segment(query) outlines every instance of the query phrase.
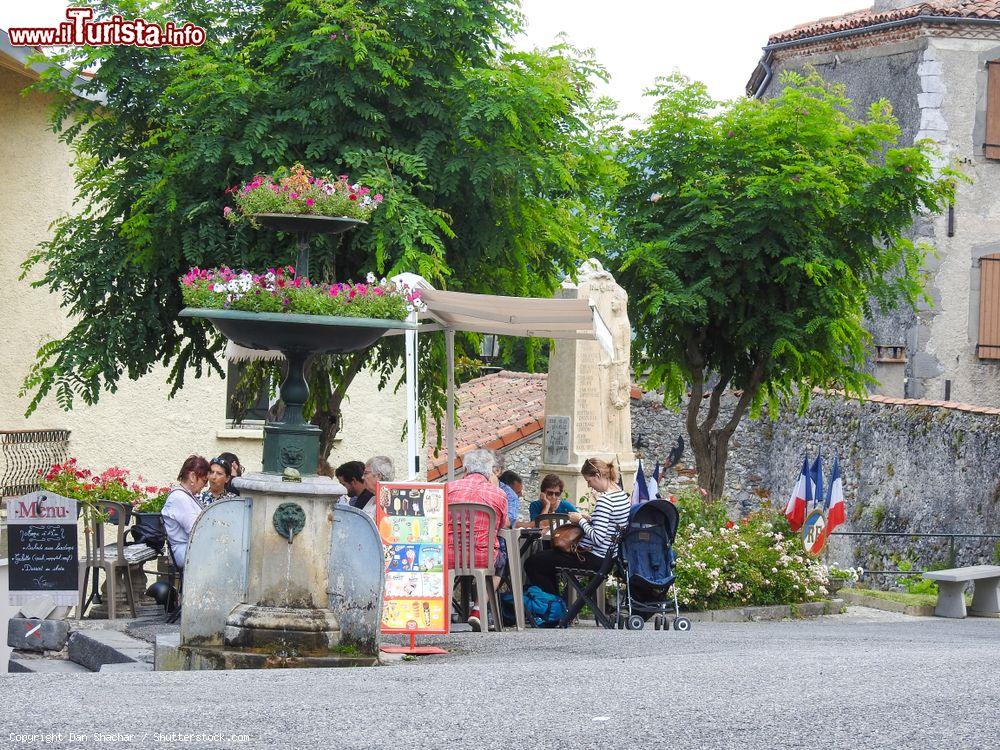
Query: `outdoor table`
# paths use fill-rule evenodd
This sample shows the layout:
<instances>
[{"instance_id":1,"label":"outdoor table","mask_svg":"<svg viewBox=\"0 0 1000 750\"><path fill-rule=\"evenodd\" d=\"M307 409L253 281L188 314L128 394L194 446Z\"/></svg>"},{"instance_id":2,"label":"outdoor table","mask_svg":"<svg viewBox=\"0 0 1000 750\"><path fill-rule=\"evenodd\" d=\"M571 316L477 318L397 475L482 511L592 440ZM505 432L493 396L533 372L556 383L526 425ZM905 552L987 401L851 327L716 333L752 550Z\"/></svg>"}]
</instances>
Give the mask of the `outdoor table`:
<instances>
[{"instance_id":1,"label":"outdoor table","mask_svg":"<svg viewBox=\"0 0 1000 750\"><path fill-rule=\"evenodd\" d=\"M541 530L529 528L509 528L500 530L499 534L505 541L508 556L507 567L511 585L515 615L515 628L521 630L525 628L523 592L523 562L529 550L542 536Z\"/></svg>"}]
</instances>

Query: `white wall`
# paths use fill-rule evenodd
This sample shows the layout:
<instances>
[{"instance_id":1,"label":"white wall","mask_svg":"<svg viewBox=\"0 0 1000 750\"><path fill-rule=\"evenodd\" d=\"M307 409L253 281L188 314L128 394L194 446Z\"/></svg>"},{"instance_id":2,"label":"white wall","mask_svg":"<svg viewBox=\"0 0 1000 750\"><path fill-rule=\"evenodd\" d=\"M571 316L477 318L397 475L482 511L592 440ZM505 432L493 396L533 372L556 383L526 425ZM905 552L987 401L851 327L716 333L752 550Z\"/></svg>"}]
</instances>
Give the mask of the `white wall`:
<instances>
[{"instance_id":1,"label":"white wall","mask_svg":"<svg viewBox=\"0 0 1000 750\"><path fill-rule=\"evenodd\" d=\"M173 479L185 456L196 452L210 458L225 450L235 452L249 469L260 469L262 445L260 430L228 430L225 418L225 382L216 376L192 379L174 399L167 399L166 371L161 368L137 381L121 379L117 393L103 395L95 407L78 401L70 414L59 409L53 398L45 401L29 419L23 418L29 399L16 396L41 344L68 331L70 325L59 305L60 299L43 289L31 289L30 282L41 275L37 269L25 280L17 281L19 266L49 234L49 224L59 215L72 210L74 191L69 152L47 128L47 99L37 93L25 97L19 92L31 81L25 76L0 64L0 189L0 267L6 270L0 288L0 429L71 429L70 451L81 463L98 471L115 464L140 473L150 482L165 483ZM330 460L334 464L386 453L405 471L405 444L400 439L405 418L405 393L378 392L376 379L362 373L350 389L341 439Z\"/></svg>"}]
</instances>

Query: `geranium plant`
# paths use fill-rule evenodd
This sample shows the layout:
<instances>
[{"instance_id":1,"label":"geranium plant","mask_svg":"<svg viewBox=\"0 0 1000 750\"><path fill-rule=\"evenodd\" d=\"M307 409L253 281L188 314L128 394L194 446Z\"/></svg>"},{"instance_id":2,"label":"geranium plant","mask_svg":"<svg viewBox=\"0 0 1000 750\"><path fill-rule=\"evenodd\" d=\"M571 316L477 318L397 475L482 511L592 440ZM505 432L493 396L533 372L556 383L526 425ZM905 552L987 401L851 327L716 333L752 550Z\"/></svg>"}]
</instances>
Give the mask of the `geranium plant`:
<instances>
[{"instance_id":1,"label":"geranium plant","mask_svg":"<svg viewBox=\"0 0 1000 750\"><path fill-rule=\"evenodd\" d=\"M364 283L313 284L309 279L297 275L292 266L269 269L259 274L244 270L237 271L226 267L215 269L193 268L181 278L182 297L186 305L195 308L228 309L256 312L283 312L316 315L403 320L411 312L422 308L420 291L369 275Z\"/></svg>"},{"instance_id":2,"label":"geranium plant","mask_svg":"<svg viewBox=\"0 0 1000 750\"><path fill-rule=\"evenodd\" d=\"M113 466L98 474L86 468L81 468L75 458L69 458L66 462L54 464L47 470L39 470L40 482L42 489L76 500L82 505L86 513L98 514L98 501L120 502L139 512L157 512L163 507L169 488L146 484L140 475L134 481L129 470Z\"/></svg>"},{"instance_id":3,"label":"geranium plant","mask_svg":"<svg viewBox=\"0 0 1000 750\"><path fill-rule=\"evenodd\" d=\"M258 175L248 182L229 188L226 192L233 195L235 208L227 206L223 211L226 218L234 222L248 221L255 225L254 216L261 213L308 214L331 217L343 217L366 221L383 201L383 195L366 186L350 182L348 175L333 176L327 173L317 176L297 163L289 169L282 168L272 176Z\"/></svg>"}]
</instances>

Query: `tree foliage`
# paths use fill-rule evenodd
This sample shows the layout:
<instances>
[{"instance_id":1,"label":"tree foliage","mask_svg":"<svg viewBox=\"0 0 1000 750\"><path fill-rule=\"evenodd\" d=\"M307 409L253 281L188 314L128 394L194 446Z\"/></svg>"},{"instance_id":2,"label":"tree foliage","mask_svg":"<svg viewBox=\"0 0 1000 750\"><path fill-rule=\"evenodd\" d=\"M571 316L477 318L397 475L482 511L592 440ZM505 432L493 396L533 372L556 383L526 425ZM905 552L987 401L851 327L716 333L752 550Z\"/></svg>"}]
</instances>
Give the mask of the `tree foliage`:
<instances>
[{"instance_id":1,"label":"tree foliage","mask_svg":"<svg viewBox=\"0 0 1000 750\"><path fill-rule=\"evenodd\" d=\"M41 284L61 294L75 324L67 335L44 346L25 385L34 406L53 389L62 407L71 408L76 398L92 404L123 377L139 378L158 364L168 365L175 392L188 373L216 369L222 342L208 324L176 316L182 305L176 279L191 265L260 268L296 259L292 237L224 222L225 188L243 179L300 161L309 168L347 174L386 195L368 228L333 239L317 238L312 252L312 277L329 282L415 271L440 288L547 296L573 261L591 251L604 224L594 206L613 170L607 156L607 108L592 98L594 77L602 74L587 55L564 45L545 51L517 52L507 43L522 23L514 0L266 0L234 3L227 0L124 0L96 4L96 15L195 23L208 29L208 44L194 49L110 47L71 49L58 61L73 73L99 64L85 90L105 97L103 106L75 95L68 78L51 69L37 85L56 95L52 126L75 151L78 211L55 222L53 235L27 264L45 266ZM335 421L349 380L364 367L380 373L385 382L401 360L402 343L389 341L352 357L318 359L311 370L317 420ZM441 405L443 343L431 341L421 381L433 407Z\"/></svg>"},{"instance_id":2,"label":"tree foliage","mask_svg":"<svg viewBox=\"0 0 1000 750\"><path fill-rule=\"evenodd\" d=\"M622 263L624 284L630 291L638 364L649 372L650 385L665 387L665 401L675 405L690 387L687 422L702 486L715 498L722 493L729 439L745 412L796 398L804 409L812 387L835 388L860 396L875 382L864 368L870 338L864 326L872 301L885 308L915 304L924 294L920 267L926 252L906 235L918 213L939 211L953 199L955 172L934 167L932 143L899 148L900 129L886 101L874 102L862 118L856 118L841 86L827 86L818 76L787 73L781 95L766 101L747 99L724 104L712 101L703 86L677 76L661 80L652 94L659 98L646 126L632 134L621 155L629 176L618 202L621 235L628 247ZM734 412L718 425L720 396L727 387L742 391ZM713 372L718 378L705 412L701 412L706 381Z\"/></svg>"}]
</instances>

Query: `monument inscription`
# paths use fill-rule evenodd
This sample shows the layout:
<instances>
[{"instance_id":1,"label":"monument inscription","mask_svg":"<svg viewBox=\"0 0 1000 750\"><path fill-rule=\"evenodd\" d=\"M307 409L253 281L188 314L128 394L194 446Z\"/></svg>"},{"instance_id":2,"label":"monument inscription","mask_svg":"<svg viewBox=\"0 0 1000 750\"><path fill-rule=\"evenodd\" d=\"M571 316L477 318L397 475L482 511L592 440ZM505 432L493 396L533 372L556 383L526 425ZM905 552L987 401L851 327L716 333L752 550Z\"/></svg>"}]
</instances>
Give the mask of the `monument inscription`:
<instances>
[{"instance_id":1,"label":"monument inscription","mask_svg":"<svg viewBox=\"0 0 1000 750\"><path fill-rule=\"evenodd\" d=\"M576 372L576 391L574 437L575 450L580 453L600 452L605 449L602 438L603 431L600 373L598 368L597 351L593 360L585 357L578 358Z\"/></svg>"},{"instance_id":2,"label":"monument inscription","mask_svg":"<svg viewBox=\"0 0 1000 750\"><path fill-rule=\"evenodd\" d=\"M571 420L569 416L549 415L545 421L544 444L545 452L544 461L548 463L561 464L567 464L569 460L569 452L570 448L569 437L570 424Z\"/></svg>"}]
</instances>

